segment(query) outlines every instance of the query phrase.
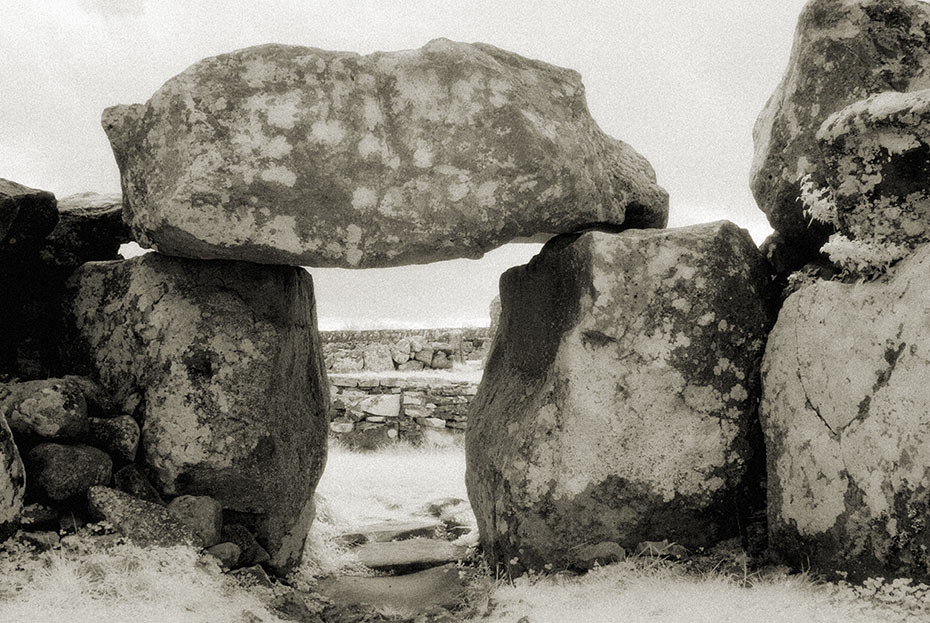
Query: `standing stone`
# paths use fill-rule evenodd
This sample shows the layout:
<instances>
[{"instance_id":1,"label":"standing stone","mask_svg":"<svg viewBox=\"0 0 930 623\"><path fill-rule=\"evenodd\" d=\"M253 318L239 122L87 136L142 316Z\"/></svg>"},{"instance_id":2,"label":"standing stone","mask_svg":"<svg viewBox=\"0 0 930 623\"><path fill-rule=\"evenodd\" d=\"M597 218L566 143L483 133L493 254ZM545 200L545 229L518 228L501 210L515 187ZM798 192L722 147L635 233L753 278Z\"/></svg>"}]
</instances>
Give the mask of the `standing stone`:
<instances>
[{"instance_id":1,"label":"standing stone","mask_svg":"<svg viewBox=\"0 0 930 623\"><path fill-rule=\"evenodd\" d=\"M46 379L8 385L9 395L0 401L0 417L5 417L14 433L18 435L27 435L50 439L62 439L79 437L87 432L89 425L86 402L82 388L79 384L68 379Z\"/></svg>"},{"instance_id":2,"label":"standing stone","mask_svg":"<svg viewBox=\"0 0 930 623\"><path fill-rule=\"evenodd\" d=\"M77 342L85 351L83 358L118 402L137 391L144 396L142 446L146 470L163 494L211 495L226 509L254 515L258 534L273 558L272 564L283 572L298 562L312 516L311 498L325 461L329 400L316 321L311 277L303 269L230 262L200 262L151 254L125 261L84 264L71 278L71 315Z\"/></svg>"},{"instance_id":3,"label":"standing stone","mask_svg":"<svg viewBox=\"0 0 930 623\"><path fill-rule=\"evenodd\" d=\"M668 195L656 185L653 167L627 144L605 135L590 116L578 73L482 44L467 44L438 39L418 50L361 55L296 46L262 45L202 60L163 85L146 104L107 108L102 119L120 169L128 220L139 243L171 255L204 259L233 259L307 266L384 267L464 257L475 258L515 238L569 232L596 223L627 227L663 227L667 219Z\"/></svg>"},{"instance_id":4,"label":"standing stone","mask_svg":"<svg viewBox=\"0 0 930 623\"><path fill-rule=\"evenodd\" d=\"M823 174L815 170L820 155L815 136L823 121L833 113L872 94L887 91L909 91L930 88L930 4L916 0L810 0L800 15L790 60L782 81L758 118L753 133L755 152L751 174L751 186L757 202L773 227L795 245L806 249L806 258L817 252L830 231L816 223L811 225L799 200L799 180L808 173L815 173L816 183L823 184Z\"/></svg>"},{"instance_id":5,"label":"standing stone","mask_svg":"<svg viewBox=\"0 0 930 623\"><path fill-rule=\"evenodd\" d=\"M769 542L789 563L829 573L844 571L855 581L872 576L928 578L930 532L927 511L930 506L930 403L930 339L925 328L930 325L930 248L926 246L899 265L892 277L880 282L851 284L818 281L787 298L767 344L762 373L764 391L760 411L767 449Z\"/></svg>"},{"instance_id":6,"label":"standing stone","mask_svg":"<svg viewBox=\"0 0 930 623\"><path fill-rule=\"evenodd\" d=\"M852 104L829 117L817 135L823 156L822 168L832 188L838 213L839 231L851 239L872 242L911 245L930 240L930 89L908 93L886 92Z\"/></svg>"},{"instance_id":7,"label":"standing stone","mask_svg":"<svg viewBox=\"0 0 930 623\"><path fill-rule=\"evenodd\" d=\"M25 472L19 452L5 418L0 417L0 541L5 540L15 529L22 513L26 487Z\"/></svg>"},{"instance_id":8,"label":"standing stone","mask_svg":"<svg viewBox=\"0 0 930 623\"><path fill-rule=\"evenodd\" d=\"M594 232L554 239L528 265L511 269L501 277L502 318L480 387L469 412L466 437L467 485L485 553L511 573L571 566L580 545L610 540L630 549L641 541L668 538L689 547L703 547L735 535L748 509L760 437L755 413L759 392L758 370L769 322L765 306L768 278L762 258L747 232L726 221L665 231L640 230L614 234Z\"/></svg>"}]
</instances>

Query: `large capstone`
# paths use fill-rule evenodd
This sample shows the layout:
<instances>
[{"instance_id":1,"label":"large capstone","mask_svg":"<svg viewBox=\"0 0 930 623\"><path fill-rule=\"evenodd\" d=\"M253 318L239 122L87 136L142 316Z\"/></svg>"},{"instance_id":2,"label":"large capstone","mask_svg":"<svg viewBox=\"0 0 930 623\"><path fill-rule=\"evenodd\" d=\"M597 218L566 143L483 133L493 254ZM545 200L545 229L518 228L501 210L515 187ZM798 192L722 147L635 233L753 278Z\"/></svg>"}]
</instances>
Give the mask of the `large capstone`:
<instances>
[{"instance_id":1,"label":"large capstone","mask_svg":"<svg viewBox=\"0 0 930 623\"><path fill-rule=\"evenodd\" d=\"M202 60L163 85L146 104L107 108L102 118L121 172L127 218L139 243L171 255L205 259L224 258L271 264L352 267L392 266L480 255L515 238L574 231L592 224L632 227L662 227L667 220L668 194L656 185L652 166L628 145L604 134L589 114L579 74L482 44L465 44L439 39L418 50L361 55L294 46L264 45Z\"/></svg>"},{"instance_id":2,"label":"large capstone","mask_svg":"<svg viewBox=\"0 0 930 623\"><path fill-rule=\"evenodd\" d=\"M276 567L285 571L298 562L312 516L312 495L325 461L329 398L317 328L311 278L305 270L293 267L273 267L226 261L203 262L150 254L130 260L84 264L71 278L71 314L79 352L71 353L72 360L86 363L119 404L136 394L141 396L143 462L163 495L209 495L255 526Z\"/></svg>"},{"instance_id":3,"label":"large capstone","mask_svg":"<svg viewBox=\"0 0 930 623\"><path fill-rule=\"evenodd\" d=\"M927 390L930 374L930 288L926 287L930 263L930 247L925 247L898 266L895 275L880 282L849 284L820 281L793 294L786 300L768 342L762 370L763 394L760 413L766 441L768 468L768 514L771 546L791 564L831 574L838 570L857 580L872 576L930 578L930 525L927 521L930 502L930 394Z\"/></svg>"},{"instance_id":4,"label":"large capstone","mask_svg":"<svg viewBox=\"0 0 930 623\"><path fill-rule=\"evenodd\" d=\"M824 120L833 113L872 94L887 91L911 91L930 87L930 4L917 0L810 0L800 15L788 67L781 82L757 120L753 133L755 151L751 174L751 186L757 202L774 229L810 257L825 241L829 231L804 215L802 203L798 201L801 178L812 173L816 184L823 185L823 172L817 170L819 152L815 136Z\"/></svg>"},{"instance_id":5,"label":"large capstone","mask_svg":"<svg viewBox=\"0 0 930 623\"><path fill-rule=\"evenodd\" d=\"M688 547L701 547L738 534L738 524L750 510L761 442L756 415L759 393L758 373L769 317L766 307L768 277L764 260L748 234L727 221L673 230L640 230L614 234L594 232L552 240L528 265L509 270L502 276L500 324L480 387L469 412L466 436L468 493L478 521L482 544L492 561L514 573L572 566L582 545L611 541L631 549L641 542L668 539Z\"/></svg>"},{"instance_id":6,"label":"large capstone","mask_svg":"<svg viewBox=\"0 0 930 623\"><path fill-rule=\"evenodd\" d=\"M832 115L826 120L817 135L821 145L823 171L832 189L837 212L838 230L849 238L872 243L887 243L912 246L930 240L930 89L908 93L886 92L852 104Z\"/></svg>"}]
</instances>

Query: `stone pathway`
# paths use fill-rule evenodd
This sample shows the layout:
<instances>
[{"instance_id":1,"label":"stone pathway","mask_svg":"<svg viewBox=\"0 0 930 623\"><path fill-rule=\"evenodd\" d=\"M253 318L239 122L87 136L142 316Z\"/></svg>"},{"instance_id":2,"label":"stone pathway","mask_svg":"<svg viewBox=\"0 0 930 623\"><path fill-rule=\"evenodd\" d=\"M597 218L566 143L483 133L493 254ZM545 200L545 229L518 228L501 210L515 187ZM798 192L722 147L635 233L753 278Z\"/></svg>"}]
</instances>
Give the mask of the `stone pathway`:
<instances>
[{"instance_id":1,"label":"stone pathway","mask_svg":"<svg viewBox=\"0 0 930 623\"><path fill-rule=\"evenodd\" d=\"M401 614L405 616L414 616L439 609L452 609L463 602L467 587L465 575L456 563L466 560L468 547L451 542L461 534L455 518L469 505L461 500L447 498L429 503L423 507L423 512L433 517L401 522L386 522L373 524L337 537L338 541L350 546L362 564L382 575L376 576L331 576L320 581L315 590L339 608L362 606L372 608L384 615Z\"/></svg>"}]
</instances>

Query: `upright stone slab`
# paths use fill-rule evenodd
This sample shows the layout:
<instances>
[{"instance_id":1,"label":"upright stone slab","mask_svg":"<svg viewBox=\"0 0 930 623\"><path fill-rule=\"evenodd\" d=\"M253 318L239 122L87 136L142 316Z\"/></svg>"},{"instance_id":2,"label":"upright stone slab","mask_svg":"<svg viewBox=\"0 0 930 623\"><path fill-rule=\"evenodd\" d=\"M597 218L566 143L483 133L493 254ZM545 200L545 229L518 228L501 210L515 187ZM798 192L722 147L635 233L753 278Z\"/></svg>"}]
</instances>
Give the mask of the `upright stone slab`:
<instances>
[{"instance_id":1,"label":"upright stone slab","mask_svg":"<svg viewBox=\"0 0 930 623\"><path fill-rule=\"evenodd\" d=\"M482 44L467 44L438 39L417 50L361 55L294 46L264 45L202 60L163 85L146 104L108 108L102 118L121 172L127 218L139 243L171 255L205 259L221 258L308 266L367 267L392 266L465 257L476 258L514 238L568 232L596 223L628 227L662 227L667 220L668 194L656 185L652 166L629 146L604 134L589 114L578 73Z\"/></svg>"},{"instance_id":2,"label":"upright stone slab","mask_svg":"<svg viewBox=\"0 0 930 623\"><path fill-rule=\"evenodd\" d=\"M760 411L767 446L769 545L790 563L830 574L841 570L857 581L871 576L920 578L925 583L930 575L930 524L927 520L930 509L930 338L926 332L930 322L930 247L924 246L918 253L901 263L893 276L880 282L849 284L818 281L787 298L768 341L762 370L763 396Z\"/></svg>"},{"instance_id":3,"label":"upright stone slab","mask_svg":"<svg viewBox=\"0 0 930 623\"><path fill-rule=\"evenodd\" d=\"M813 172L819 185L823 183L822 172L816 172L819 151L815 136L823 121L833 113L869 95L885 91L911 91L930 87L930 4L917 0L810 0L800 15L790 59L784 77L757 120L753 133L755 152L751 174L751 186L757 202L774 229L809 256L823 244L829 232L806 217L799 201L799 179Z\"/></svg>"},{"instance_id":4,"label":"upright stone slab","mask_svg":"<svg viewBox=\"0 0 930 623\"><path fill-rule=\"evenodd\" d=\"M480 388L469 411L466 438L468 490L486 554L513 573L571 566L581 545L610 541L631 548L641 541L668 539L689 547L705 546L737 534L740 515L747 513L749 479L761 440L755 414L759 393L758 369L769 323L765 303L768 280L763 259L748 234L727 221L679 229L631 231L618 234L595 232L553 239L528 265L510 269L501 278L502 314Z\"/></svg>"},{"instance_id":5,"label":"upright stone slab","mask_svg":"<svg viewBox=\"0 0 930 623\"><path fill-rule=\"evenodd\" d=\"M832 115L826 120L817 135L821 147L823 172L832 188L838 213L839 231L849 238L871 242L913 245L930 240L930 89L908 93L885 92L852 104Z\"/></svg>"},{"instance_id":6,"label":"upright stone slab","mask_svg":"<svg viewBox=\"0 0 930 623\"><path fill-rule=\"evenodd\" d=\"M70 310L78 344L86 350L82 358L118 400L136 391L143 396L142 448L144 461L162 494L210 495L228 510L251 515L276 567L284 571L297 564L312 516L311 498L325 461L329 398L317 328L311 277L304 270L292 267L268 267L248 263L192 261L151 254L129 260L84 264L70 279L73 300Z\"/></svg>"}]
</instances>

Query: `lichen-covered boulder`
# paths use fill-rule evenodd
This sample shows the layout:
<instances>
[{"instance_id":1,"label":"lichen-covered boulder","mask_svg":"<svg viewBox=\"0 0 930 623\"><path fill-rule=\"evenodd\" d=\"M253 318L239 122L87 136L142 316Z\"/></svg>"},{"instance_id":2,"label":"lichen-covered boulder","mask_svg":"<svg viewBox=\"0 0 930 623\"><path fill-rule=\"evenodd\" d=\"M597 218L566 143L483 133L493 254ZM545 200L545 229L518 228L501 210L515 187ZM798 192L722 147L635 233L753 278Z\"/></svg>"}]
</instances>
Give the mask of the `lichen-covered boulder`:
<instances>
[{"instance_id":1,"label":"lichen-covered boulder","mask_svg":"<svg viewBox=\"0 0 930 623\"><path fill-rule=\"evenodd\" d=\"M26 486L25 477L25 472L19 451L13 439L12 433L5 419L0 416L0 541L6 539L16 528L22 512Z\"/></svg>"},{"instance_id":2,"label":"lichen-covered boulder","mask_svg":"<svg viewBox=\"0 0 930 623\"><path fill-rule=\"evenodd\" d=\"M930 89L907 93L885 92L854 103L831 115L824 123L817 135L821 148L824 173L832 189L837 212L838 230L849 238L871 242L913 245L930 240Z\"/></svg>"},{"instance_id":3,"label":"lichen-covered boulder","mask_svg":"<svg viewBox=\"0 0 930 623\"><path fill-rule=\"evenodd\" d=\"M119 246L131 240L129 229L122 220L122 197L118 194L100 194L92 192L85 192L58 199L57 206L59 216L58 223L45 240L40 252L41 261L50 268L68 271L85 262L110 260L119 258Z\"/></svg>"},{"instance_id":4,"label":"lichen-covered boulder","mask_svg":"<svg viewBox=\"0 0 930 623\"><path fill-rule=\"evenodd\" d=\"M800 15L790 59L782 81L759 116L753 131L755 150L751 173L751 186L757 202L774 229L811 257L827 238L829 230L806 217L799 201L799 179L812 172L818 185L824 180L816 168L819 152L815 136L823 121L833 113L869 95L885 91L911 91L930 87L930 4L916 0L810 0Z\"/></svg>"},{"instance_id":5,"label":"lichen-covered boulder","mask_svg":"<svg viewBox=\"0 0 930 623\"><path fill-rule=\"evenodd\" d=\"M514 238L572 231L594 223L631 227L662 227L667 219L668 194L657 186L651 165L629 146L604 134L589 114L579 74L482 44L467 44L438 39L417 50L362 55L294 46L264 45L202 60L163 85L146 104L108 108L102 120L120 168L128 220L139 243L171 255L207 259L217 258L311 266L370 267L422 263L459 257L476 257Z\"/></svg>"},{"instance_id":6,"label":"lichen-covered boulder","mask_svg":"<svg viewBox=\"0 0 930 623\"><path fill-rule=\"evenodd\" d=\"M878 576L930 577L930 524L927 520L930 509L930 417L930 344L926 327L930 325L930 289L927 285L930 249L926 247L897 267L895 275L881 282L850 284L822 281L801 289L786 300L767 344L762 371L763 393L760 414L766 441L768 468L768 513L771 547L790 563L828 573L844 571L854 579Z\"/></svg>"},{"instance_id":7,"label":"lichen-covered boulder","mask_svg":"<svg viewBox=\"0 0 930 623\"><path fill-rule=\"evenodd\" d=\"M766 307L768 280L765 262L747 232L726 221L673 230L642 230L613 234L594 232L554 239L527 265L509 270L501 277L501 320L480 388L469 410L466 436L467 486L486 554L513 573L572 566L580 546L607 540L632 549L640 541L668 539L693 548L734 536L753 503L752 478L757 476L761 438L755 413L759 394L758 371L769 319Z\"/></svg>"},{"instance_id":8,"label":"lichen-covered boulder","mask_svg":"<svg viewBox=\"0 0 930 623\"><path fill-rule=\"evenodd\" d=\"M90 487L109 484L112 474L112 460L104 451L85 445L66 445L45 442L33 447L26 455L26 463L29 475L29 489L36 496L56 502L73 502L84 497Z\"/></svg>"},{"instance_id":9,"label":"lichen-covered boulder","mask_svg":"<svg viewBox=\"0 0 930 623\"><path fill-rule=\"evenodd\" d=\"M163 506L135 498L121 491L103 486L93 486L87 492L87 507L94 519L106 521L115 527L118 532L134 543L142 547L158 546L167 547L182 545L203 547L202 539L197 535L180 519Z\"/></svg>"},{"instance_id":10,"label":"lichen-covered boulder","mask_svg":"<svg viewBox=\"0 0 930 623\"><path fill-rule=\"evenodd\" d=\"M70 356L88 366L118 403L135 392L142 394L142 453L147 472L164 495L208 495L220 501L225 509L250 516L276 567L285 571L298 562L312 516L310 501L325 461L329 398L316 322L311 276L303 269L221 261L207 262L173 258L153 253L129 260L85 264L72 274L70 313L76 343L84 350Z\"/></svg>"},{"instance_id":11,"label":"lichen-covered boulder","mask_svg":"<svg viewBox=\"0 0 930 623\"><path fill-rule=\"evenodd\" d=\"M53 378L6 385L5 397L0 400L0 417L4 417L15 434L33 436L49 439L81 438L89 429L86 400L81 385L73 380Z\"/></svg>"}]
</instances>

